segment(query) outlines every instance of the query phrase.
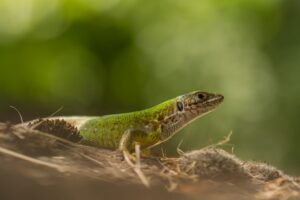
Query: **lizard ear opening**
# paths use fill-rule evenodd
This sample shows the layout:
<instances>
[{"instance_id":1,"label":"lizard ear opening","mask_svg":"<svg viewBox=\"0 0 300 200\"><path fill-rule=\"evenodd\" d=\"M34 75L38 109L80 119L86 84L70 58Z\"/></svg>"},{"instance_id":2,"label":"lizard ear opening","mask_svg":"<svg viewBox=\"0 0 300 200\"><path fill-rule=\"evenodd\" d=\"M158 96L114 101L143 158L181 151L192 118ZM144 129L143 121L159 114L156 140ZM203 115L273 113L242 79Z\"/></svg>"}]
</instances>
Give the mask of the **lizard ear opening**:
<instances>
[{"instance_id":1,"label":"lizard ear opening","mask_svg":"<svg viewBox=\"0 0 300 200\"><path fill-rule=\"evenodd\" d=\"M179 101L179 102L176 103L178 111L183 111L184 107L183 103Z\"/></svg>"}]
</instances>

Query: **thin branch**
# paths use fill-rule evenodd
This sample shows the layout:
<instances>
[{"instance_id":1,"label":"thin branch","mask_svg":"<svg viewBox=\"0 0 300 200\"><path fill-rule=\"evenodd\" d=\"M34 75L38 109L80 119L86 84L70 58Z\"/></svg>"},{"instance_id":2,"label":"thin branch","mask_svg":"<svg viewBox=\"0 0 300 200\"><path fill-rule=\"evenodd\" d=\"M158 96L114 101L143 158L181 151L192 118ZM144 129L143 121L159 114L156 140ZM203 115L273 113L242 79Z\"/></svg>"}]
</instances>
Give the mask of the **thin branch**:
<instances>
[{"instance_id":1,"label":"thin branch","mask_svg":"<svg viewBox=\"0 0 300 200\"><path fill-rule=\"evenodd\" d=\"M22 124L24 123L23 118L19 110L15 107L11 105L9 107L13 109L18 113L20 120Z\"/></svg>"},{"instance_id":2,"label":"thin branch","mask_svg":"<svg viewBox=\"0 0 300 200\"><path fill-rule=\"evenodd\" d=\"M60 108L50 115L47 117L49 118L54 116L62 110L63 110L64 107L62 105Z\"/></svg>"}]
</instances>

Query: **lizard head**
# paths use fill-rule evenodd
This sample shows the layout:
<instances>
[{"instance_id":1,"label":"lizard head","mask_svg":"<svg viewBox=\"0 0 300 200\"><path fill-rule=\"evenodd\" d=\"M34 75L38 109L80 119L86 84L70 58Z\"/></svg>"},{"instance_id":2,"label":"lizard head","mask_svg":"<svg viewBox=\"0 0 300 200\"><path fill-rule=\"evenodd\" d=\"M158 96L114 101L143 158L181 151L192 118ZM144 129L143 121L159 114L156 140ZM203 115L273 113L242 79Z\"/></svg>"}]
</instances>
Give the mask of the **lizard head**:
<instances>
[{"instance_id":1,"label":"lizard head","mask_svg":"<svg viewBox=\"0 0 300 200\"><path fill-rule=\"evenodd\" d=\"M214 110L219 104L223 102L224 98L222 95L199 91L195 91L190 93L179 96L169 101L167 108L167 112L165 112L164 116L161 120L161 139L162 141L166 140L172 136L181 129L194 120Z\"/></svg>"}]
</instances>

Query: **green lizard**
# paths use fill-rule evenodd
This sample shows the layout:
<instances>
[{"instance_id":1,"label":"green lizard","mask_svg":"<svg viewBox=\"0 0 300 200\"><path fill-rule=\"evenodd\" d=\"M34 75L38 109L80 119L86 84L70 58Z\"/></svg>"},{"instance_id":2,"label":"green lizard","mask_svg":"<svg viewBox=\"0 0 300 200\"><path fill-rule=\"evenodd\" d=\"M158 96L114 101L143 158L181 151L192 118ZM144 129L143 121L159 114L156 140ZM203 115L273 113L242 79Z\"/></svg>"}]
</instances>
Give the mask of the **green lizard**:
<instances>
[{"instance_id":1,"label":"green lizard","mask_svg":"<svg viewBox=\"0 0 300 200\"><path fill-rule=\"evenodd\" d=\"M194 120L212 111L223 101L224 97L221 95L198 91L197 91L182 95L145 110L134 112L121 114L117 114L98 117L56 117L56 119L61 119L78 128L81 139L80 143L105 148L116 149L128 153L134 150L136 144L140 145L141 149L147 149L171 138L178 131Z\"/></svg>"}]
</instances>

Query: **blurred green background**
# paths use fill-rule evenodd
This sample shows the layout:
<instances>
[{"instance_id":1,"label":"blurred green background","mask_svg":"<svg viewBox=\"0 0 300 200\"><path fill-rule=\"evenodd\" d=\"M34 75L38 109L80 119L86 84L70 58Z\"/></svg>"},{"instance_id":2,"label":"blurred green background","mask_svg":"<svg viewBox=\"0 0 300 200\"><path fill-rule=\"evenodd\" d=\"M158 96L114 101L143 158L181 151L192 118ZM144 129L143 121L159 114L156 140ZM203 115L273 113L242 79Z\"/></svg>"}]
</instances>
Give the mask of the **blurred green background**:
<instances>
[{"instance_id":1,"label":"blurred green background","mask_svg":"<svg viewBox=\"0 0 300 200\"><path fill-rule=\"evenodd\" d=\"M225 94L225 102L217 111L192 124L166 144L167 152L172 152L182 139L182 150L191 150L217 142L233 130L231 143L235 153L243 159L264 161L281 168L291 174L300 174L300 78L300 0L227 0L223 1L209 0L164 0L160 1L116 0L20 0L16 1L0 0L0 121L19 122L19 117L8 105L16 106L23 115L24 120L48 116L61 106L65 107L58 115L99 115L132 111L146 108L178 95L198 89Z\"/></svg>"}]
</instances>

